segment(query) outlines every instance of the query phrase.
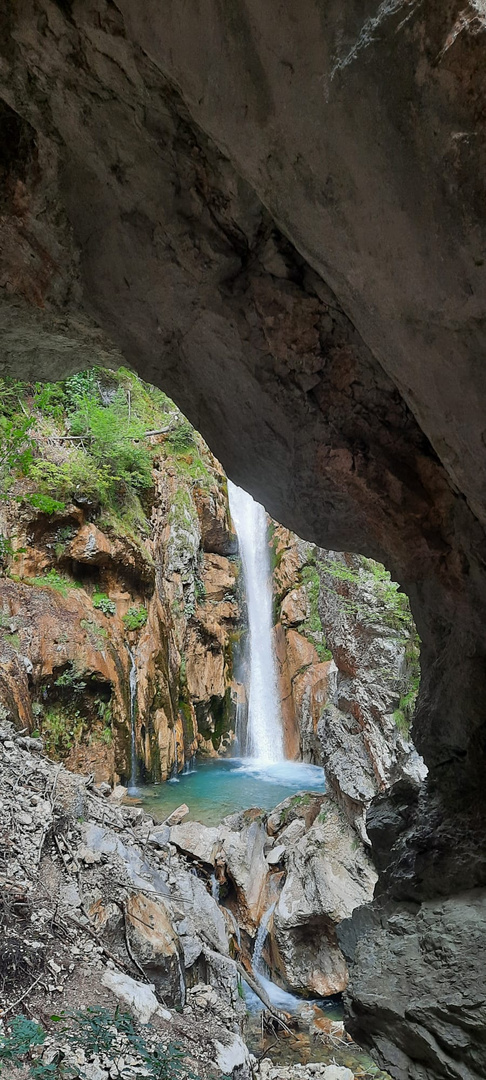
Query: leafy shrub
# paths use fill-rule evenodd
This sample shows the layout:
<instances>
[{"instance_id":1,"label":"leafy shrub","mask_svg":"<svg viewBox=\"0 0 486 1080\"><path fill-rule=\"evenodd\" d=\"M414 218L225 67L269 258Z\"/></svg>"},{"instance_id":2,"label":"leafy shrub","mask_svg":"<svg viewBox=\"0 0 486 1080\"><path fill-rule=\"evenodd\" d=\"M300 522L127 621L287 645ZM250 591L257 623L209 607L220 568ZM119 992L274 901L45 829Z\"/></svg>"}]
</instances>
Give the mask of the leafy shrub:
<instances>
[{"instance_id":1,"label":"leafy shrub","mask_svg":"<svg viewBox=\"0 0 486 1080\"><path fill-rule=\"evenodd\" d=\"M65 396L63 390L62 385L58 383L39 383L35 383L33 401L34 407L44 416L60 419L64 413Z\"/></svg>"},{"instance_id":2,"label":"leafy shrub","mask_svg":"<svg viewBox=\"0 0 486 1080\"><path fill-rule=\"evenodd\" d=\"M51 515L65 511L66 506L65 502L59 501L48 495L39 493L25 495L25 501L41 512L47 515Z\"/></svg>"},{"instance_id":3,"label":"leafy shrub","mask_svg":"<svg viewBox=\"0 0 486 1080\"><path fill-rule=\"evenodd\" d=\"M188 421L184 419L167 437L166 443L175 454L183 454L197 449L194 427Z\"/></svg>"},{"instance_id":4,"label":"leafy shrub","mask_svg":"<svg viewBox=\"0 0 486 1080\"><path fill-rule=\"evenodd\" d=\"M83 673L79 670L75 663L70 662L65 669L55 680L55 686L64 689L68 689L76 694L82 694L86 688L86 682L83 677Z\"/></svg>"},{"instance_id":5,"label":"leafy shrub","mask_svg":"<svg viewBox=\"0 0 486 1080\"><path fill-rule=\"evenodd\" d=\"M108 597L105 593L96 591L93 595L92 599L93 607L102 611L103 614L107 616L111 616L115 614L116 610L116 603Z\"/></svg>"},{"instance_id":6,"label":"leafy shrub","mask_svg":"<svg viewBox=\"0 0 486 1080\"><path fill-rule=\"evenodd\" d=\"M88 1061L98 1054L117 1059L121 1056L137 1056L147 1080L180 1080L184 1077L196 1080L195 1076L183 1067L183 1051L178 1045L170 1042L165 1046L160 1040L160 1035L147 1025L140 1034L134 1021L128 1013L122 1013L117 1009L114 1015L104 1008L90 1007L84 1010L50 1016L51 1022L59 1025L62 1044L73 1052L82 1047ZM84 1075L83 1068L70 1063L63 1053L59 1053L50 1064L43 1064L40 1049L46 1041L46 1031L38 1022L19 1015L9 1023L8 1031L0 1035L0 1073L4 1063L29 1066L29 1076L38 1080L76 1080Z\"/></svg>"},{"instance_id":7,"label":"leafy shrub","mask_svg":"<svg viewBox=\"0 0 486 1080\"><path fill-rule=\"evenodd\" d=\"M87 454L80 450L75 450L64 463L58 464L44 460L39 460L32 464L29 470L29 478L35 483L41 494L53 497L58 494L67 501L74 501L80 496L86 501L91 501L97 506L108 499L113 478L107 466L97 465Z\"/></svg>"},{"instance_id":8,"label":"leafy shrub","mask_svg":"<svg viewBox=\"0 0 486 1080\"><path fill-rule=\"evenodd\" d=\"M56 760L61 760L67 756L73 747L81 741L84 730L84 721L78 709L58 703L47 707L37 718L39 733L43 738L47 754Z\"/></svg>"},{"instance_id":9,"label":"leafy shrub","mask_svg":"<svg viewBox=\"0 0 486 1080\"><path fill-rule=\"evenodd\" d=\"M122 481L136 490L142 490L152 485L152 457L150 448L136 441L144 438L144 425L136 418L129 417L127 397L121 387L115 394L109 405L105 406L90 395L85 395L78 399L76 408L70 418L70 428L73 435L82 437L84 443L95 462L108 467L112 481Z\"/></svg>"},{"instance_id":10,"label":"leafy shrub","mask_svg":"<svg viewBox=\"0 0 486 1080\"><path fill-rule=\"evenodd\" d=\"M142 606L139 607L131 606L123 617L123 622L126 629L130 631L140 629L147 623L148 613L146 608Z\"/></svg>"},{"instance_id":11,"label":"leafy shrub","mask_svg":"<svg viewBox=\"0 0 486 1080\"><path fill-rule=\"evenodd\" d=\"M34 423L33 417L15 416L9 418L4 415L0 415L0 498L6 499L16 476L27 474L33 459L33 441L30 433Z\"/></svg>"}]
</instances>

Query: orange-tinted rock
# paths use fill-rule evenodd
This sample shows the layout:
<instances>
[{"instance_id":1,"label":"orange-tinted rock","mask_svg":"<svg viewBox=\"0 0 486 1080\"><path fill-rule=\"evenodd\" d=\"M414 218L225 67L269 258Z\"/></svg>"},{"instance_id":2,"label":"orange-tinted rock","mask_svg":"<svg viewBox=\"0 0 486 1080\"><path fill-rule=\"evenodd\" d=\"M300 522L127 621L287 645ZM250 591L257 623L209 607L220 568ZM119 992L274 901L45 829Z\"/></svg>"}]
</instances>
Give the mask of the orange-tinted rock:
<instances>
[{"instance_id":1,"label":"orange-tinted rock","mask_svg":"<svg viewBox=\"0 0 486 1080\"><path fill-rule=\"evenodd\" d=\"M272 540L272 545L275 556L275 568L273 574L274 595L282 596L292 588L298 579L299 572L307 560L310 546L298 538L294 533L282 526L277 524L274 529Z\"/></svg>"},{"instance_id":2,"label":"orange-tinted rock","mask_svg":"<svg viewBox=\"0 0 486 1080\"><path fill-rule=\"evenodd\" d=\"M296 759L299 755L299 728L297 722L288 661L286 635L282 624L278 623L274 628L274 644L277 667L278 688L280 697L284 739L285 755L290 759Z\"/></svg>"},{"instance_id":3,"label":"orange-tinted rock","mask_svg":"<svg viewBox=\"0 0 486 1080\"><path fill-rule=\"evenodd\" d=\"M207 647L207 643L199 639L196 630L191 628L188 635L186 668L187 684L190 697L196 702L209 701L213 695L224 697L226 686L224 656L222 651L213 651Z\"/></svg>"},{"instance_id":4,"label":"orange-tinted rock","mask_svg":"<svg viewBox=\"0 0 486 1080\"><path fill-rule=\"evenodd\" d=\"M195 494L196 507L200 523L202 543L205 552L223 556L233 554L237 551L237 539L230 520L225 493L221 490L217 493L198 490ZM221 469L221 476L224 480L224 475Z\"/></svg>"},{"instance_id":5,"label":"orange-tinted rock","mask_svg":"<svg viewBox=\"0 0 486 1080\"><path fill-rule=\"evenodd\" d=\"M301 670L319 662L316 648L309 640L294 630L290 629L286 631L286 645L287 659L290 679L292 680Z\"/></svg>"},{"instance_id":6,"label":"orange-tinted rock","mask_svg":"<svg viewBox=\"0 0 486 1080\"><path fill-rule=\"evenodd\" d=\"M68 546L67 552L69 556L79 562L96 565L104 565L114 559L114 546L104 533L92 523L86 523L79 531Z\"/></svg>"},{"instance_id":7,"label":"orange-tinted rock","mask_svg":"<svg viewBox=\"0 0 486 1080\"><path fill-rule=\"evenodd\" d=\"M329 691L329 674L333 661L326 661L313 664L296 676L293 682L293 693L296 712L301 716L300 727L308 729L312 728L315 732L322 710L327 702Z\"/></svg>"},{"instance_id":8,"label":"orange-tinted rock","mask_svg":"<svg viewBox=\"0 0 486 1080\"><path fill-rule=\"evenodd\" d=\"M280 614L281 621L284 626L289 627L304 622L308 616L309 610L309 604L306 590L303 586L299 588L291 590L285 597L281 605Z\"/></svg>"},{"instance_id":9,"label":"orange-tinted rock","mask_svg":"<svg viewBox=\"0 0 486 1080\"><path fill-rule=\"evenodd\" d=\"M203 560L202 578L205 591L205 599L208 601L222 601L227 595L233 593L235 586L237 570L234 564L228 559L223 556L217 554L205 553Z\"/></svg>"}]
</instances>

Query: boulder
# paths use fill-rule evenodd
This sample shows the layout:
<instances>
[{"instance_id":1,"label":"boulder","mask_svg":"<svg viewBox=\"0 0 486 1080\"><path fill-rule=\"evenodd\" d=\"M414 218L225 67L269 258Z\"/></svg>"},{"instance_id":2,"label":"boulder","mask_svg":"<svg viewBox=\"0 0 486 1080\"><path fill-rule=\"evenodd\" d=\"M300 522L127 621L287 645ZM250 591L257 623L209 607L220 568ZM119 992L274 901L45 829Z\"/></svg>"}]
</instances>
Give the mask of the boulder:
<instances>
[{"instance_id":1,"label":"boulder","mask_svg":"<svg viewBox=\"0 0 486 1080\"><path fill-rule=\"evenodd\" d=\"M336 940L336 926L351 914L355 907L372 900L376 875L370 859L343 814L328 797L323 797L319 815L302 836L286 846L286 878L274 911L270 945L272 961L287 987L296 992L311 991L321 997L344 991L348 980L346 962Z\"/></svg>"},{"instance_id":2,"label":"boulder","mask_svg":"<svg viewBox=\"0 0 486 1080\"><path fill-rule=\"evenodd\" d=\"M177 933L173 925L167 908L161 899L156 900L141 893L135 893L126 900L127 931L132 951L144 971L164 998L177 1005L185 1005L185 985L183 973L183 954Z\"/></svg>"},{"instance_id":3,"label":"boulder","mask_svg":"<svg viewBox=\"0 0 486 1080\"><path fill-rule=\"evenodd\" d=\"M226 873L231 878L236 890L240 924L253 935L267 906L267 888L268 866L266 855L267 834L263 818L259 815L253 819L249 816L241 815L242 825L240 832L220 826L221 843L226 857Z\"/></svg>"},{"instance_id":4,"label":"boulder","mask_svg":"<svg viewBox=\"0 0 486 1080\"><path fill-rule=\"evenodd\" d=\"M156 1012L165 1020L171 1020L171 1013L160 1005L155 995L153 986L149 984L142 984L123 973L106 968L101 977L101 983L122 1001L131 1007L142 1024L148 1024Z\"/></svg>"},{"instance_id":5,"label":"boulder","mask_svg":"<svg viewBox=\"0 0 486 1080\"><path fill-rule=\"evenodd\" d=\"M179 925L179 932L185 936L201 938L209 947L224 955L228 955L229 949L225 918L217 903L200 879L186 870L179 868L175 871L172 898L172 907L174 911L183 922L183 926Z\"/></svg>"},{"instance_id":6,"label":"boulder","mask_svg":"<svg viewBox=\"0 0 486 1080\"><path fill-rule=\"evenodd\" d=\"M218 829L205 826L195 821L190 821L183 824L176 825L170 829L170 842L185 854L211 866L215 866L215 857L221 844Z\"/></svg>"}]
</instances>

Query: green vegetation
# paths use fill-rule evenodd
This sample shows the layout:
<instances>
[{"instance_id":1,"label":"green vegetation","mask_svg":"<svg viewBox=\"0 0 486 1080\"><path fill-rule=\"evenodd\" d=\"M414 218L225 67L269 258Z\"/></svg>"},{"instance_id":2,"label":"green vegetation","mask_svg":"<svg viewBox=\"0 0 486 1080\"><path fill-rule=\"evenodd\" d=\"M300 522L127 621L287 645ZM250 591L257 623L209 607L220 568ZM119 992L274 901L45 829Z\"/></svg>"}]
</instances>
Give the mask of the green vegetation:
<instances>
[{"instance_id":1,"label":"green vegetation","mask_svg":"<svg viewBox=\"0 0 486 1080\"><path fill-rule=\"evenodd\" d=\"M86 689L86 682L81 671L74 662L69 662L65 669L56 679L54 685L62 689L69 689L75 694L80 694Z\"/></svg>"},{"instance_id":2,"label":"green vegetation","mask_svg":"<svg viewBox=\"0 0 486 1080\"><path fill-rule=\"evenodd\" d=\"M108 597L106 593L95 591L92 598L93 607L96 609L101 610L104 615L111 616L115 614L116 610L116 603Z\"/></svg>"},{"instance_id":3,"label":"green vegetation","mask_svg":"<svg viewBox=\"0 0 486 1080\"><path fill-rule=\"evenodd\" d=\"M95 620L87 619L81 619L80 622L81 627L86 631L91 645L99 651L102 651L106 643L108 637L108 633L105 627L100 626Z\"/></svg>"},{"instance_id":4,"label":"green vegetation","mask_svg":"<svg viewBox=\"0 0 486 1080\"><path fill-rule=\"evenodd\" d=\"M301 583L305 586L308 601L309 613L308 618L299 626L299 631L312 642L316 649L320 662L332 659L332 653L327 647L318 607L321 582L315 564L309 564L303 566L300 576Z\"/></svg>"},{"instance_id":5,"label":"green vegetation","mask_svg":"<svg viewBox=\"0 0 486 1080\"><path fill-rule=\"evenodd\" d=\"M419 673L412 676L410 689L400 699L398 707L393 714L394 721L399 731L405 738L409 737L410 728L414 713L419 688L420 678Z\"/></svg>"},{"instance_id":6,"label":"green vegetation","mask_svg":"<svg viewBox=\"0 0 486 1080\"><path fill-rule=\"evenodd\" d=\"M74 582L61 574L54 568L43 574L31 579L31 584L40 587L48 587L54 589L60 593L65 597L71 588L81 588L80 583Z\"/></svg>"},{"instance_id":7,"label":"green vegetation","mask_svg":"<svg viewBox=\"0 0 486 1080\"><path fill-rule=\"evenodd\" d=\"M81 742L84 732L84 722L79 710L71 708L69 711L58 702L45 708L37 718L38 730L44 741L46 751L49 756L56 760L63 760L69 753L73 747Z\"/></svg>"},{"instance_id":8,"label":"green vegetation","mask_svg":"<svg viewBox=\"0 0 486 1080\"><path fill-rule=\"evenodd\" d=\"M391 579L391 575L383 565L362 556L358 567L351 567L338 560L327 560L321 564L321 570L332 580L323 586L338 596L340 605L345 613L355 615L364 623L383 623L392 630L404 630L409 631L413 623L407 596L399 590L399 585ZM367 584L372 587L373 597L373 604L363 601L359 601L354 597L336 591L334 583L341 581L360 586Z\"/></svg>"},{"instance_id":9,"label":"green vegetation","mask_svg":"<svg viewBox=\"0 0 486 1080\"><path fill-rule=\"evenodd\" d=\"M147 609L143 606L131 606L123 617L123 622L127 630L132 631L140 629L146 624L148 616Z\"/></svg>"},{"instance_id":10,"label":"green vegetation","mask_svg":"<svg viewBox=\"0 0 486 1080\"><path fill-rule=\"evenodd\" d=\"M68 505L80 499L89 517L98 516L116 531L123 530L135 540L149 532L148 516L153 496L153 454L165 458L188 487L208 487L215 483L215 473L212 458L203 441L169 398L156 388L147 386L133 373L122 367L116 371L94 368L57 383L46 384L0 379L0 498L17 498L48 516L63 513ZM150 432L162 436L156 447L146 439Z\"/></svg>"},{"instance_id":11,"label":"green vegetation","mask_svg":"<svg viewBox=\"0 0 486 1080\"><path fill-rule=\"evenodd\" d=\"M59 1025L60 1043L74 1052L82 1047L88 1061L97 1055L119 1058L122 1054L137 1057L146 1080L180 1080L184 1077L195 1080L195 1076L183 1067L183 1052L177 1044L170 1042L166 1045L160 1040L160 1034L146 1024L141 1034L130 1014L121 1012L117 1009L114 1014L103 1008L89 1007L85 1010L78 1010L49 1017L52 1025ZM27 1075L35 1080L74 1080L81 1075L78 1066L69 1064L63 1051L59 1051L49 1064L42 1063L42 1049L49 1032L37 1021L18 1014L8 1025L6 1030L0 1034L0 1075L8 1077L4 1067L21 1066L29 1070Z\"/></svg>"}]
</instances>

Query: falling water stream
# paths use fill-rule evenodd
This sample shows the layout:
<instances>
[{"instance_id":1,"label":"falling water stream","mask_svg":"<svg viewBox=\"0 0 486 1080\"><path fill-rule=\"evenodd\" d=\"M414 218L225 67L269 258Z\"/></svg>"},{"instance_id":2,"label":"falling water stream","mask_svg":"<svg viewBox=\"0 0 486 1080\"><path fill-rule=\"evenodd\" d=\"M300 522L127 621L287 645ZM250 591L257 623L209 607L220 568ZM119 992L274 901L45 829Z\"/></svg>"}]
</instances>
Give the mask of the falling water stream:
<instances>
[{"instance_id":1,"label":"falling water stream","mask_svg":"<svg viewBox=\"0 0 486 1080\"><path fill-rule=\"evenodd\" d=\"M231 515L236 529L242 562L248 610L250 649L250 674L248 694L247 746L241 748L244 753L262 763L276 763L284 760L284 751L281 714L277 684L277 676L272 633L272 593L270 560L267 535L267 521L265 509L247 493L229 481L228 490Z\"/></svg>"},{"instance_id":2,"label":"falling water stream","mask_svg":"<svg viewBox=\"0 0 486 1080\"><path fill-rule=\"evenodd\" d=\"M127 645L127 649L130 659L129 685L130 693L130 713L131 735L131 767L128 791L132 792L136 791L137 779L136 729L136 709L137 687L137 675L135 658L131 649Z\"/></svg>"}]
</instances>

